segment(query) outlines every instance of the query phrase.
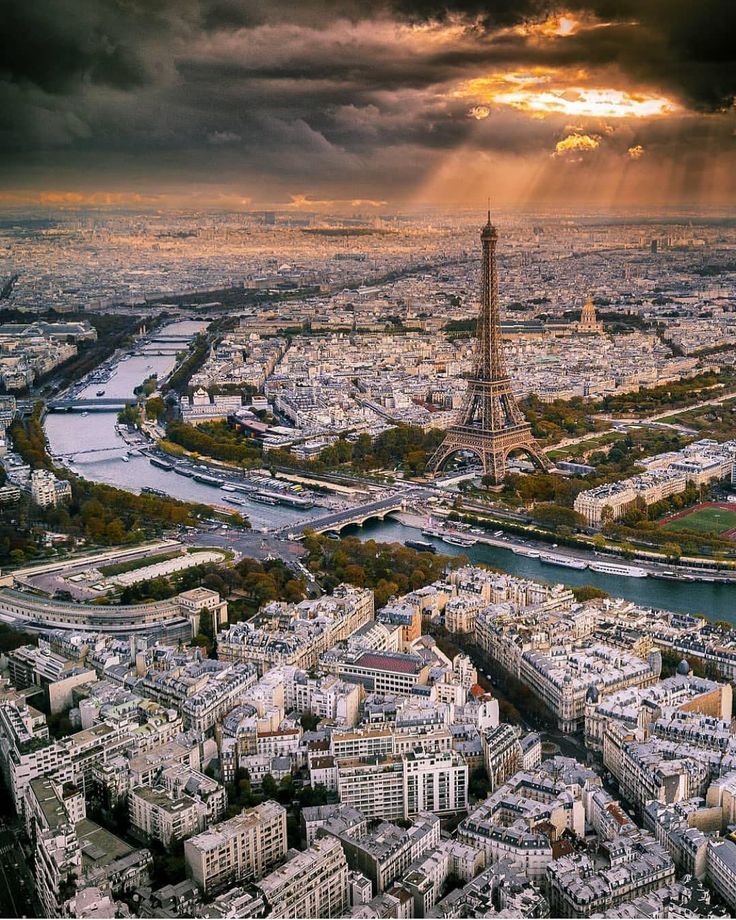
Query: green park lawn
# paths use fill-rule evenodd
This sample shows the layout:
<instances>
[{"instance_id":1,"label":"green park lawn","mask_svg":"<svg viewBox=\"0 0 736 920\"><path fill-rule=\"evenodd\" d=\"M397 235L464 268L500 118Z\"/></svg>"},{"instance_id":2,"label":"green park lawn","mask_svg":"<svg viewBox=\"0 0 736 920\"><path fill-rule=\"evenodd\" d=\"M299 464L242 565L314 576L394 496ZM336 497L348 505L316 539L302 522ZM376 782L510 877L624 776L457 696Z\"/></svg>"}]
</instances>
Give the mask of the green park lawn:
<instances>
[{"instance_id":1,"label":"green park lawn","mask_svg":"<svg viewBox=\"0 0 736 920\"><path fill-rule=\"evenodd\" d=\"M703 508L694 510L689 514L662 524L662 530L689 530L697 533L717 535L729 530L736 528L736 511L731 511L724 508L714 507L716 508Z\"/></svg>"}]
</instances>

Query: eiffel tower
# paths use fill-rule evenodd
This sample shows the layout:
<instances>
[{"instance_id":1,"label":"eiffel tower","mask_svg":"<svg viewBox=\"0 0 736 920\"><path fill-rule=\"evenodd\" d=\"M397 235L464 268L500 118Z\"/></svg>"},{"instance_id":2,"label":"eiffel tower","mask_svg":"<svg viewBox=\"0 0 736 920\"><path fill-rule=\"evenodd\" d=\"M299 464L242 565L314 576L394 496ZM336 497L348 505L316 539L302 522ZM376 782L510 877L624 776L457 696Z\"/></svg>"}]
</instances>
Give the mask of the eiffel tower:
<instances>
[{"instance_id":1,"label":"eiffel tower","mask_svg":"<svg viewBox=\"0 0 736 920\"><path fill-rule=\"evenodd\" d=\"M481 230L482 262L481 306L477 324L477 341L472 375L469 380L459 423L448 429L444 439L429 462L428 471L438 471L453 454L462 451L473 452L481 461L484 475L489 475L497 485L504 480L508 455L516 451L525 452L540 469L549 469L550 463L539 448L516 402L502 352L496 259L497 229L492 223L489 210L487 223Z\"/></svg>"}]
</instances>

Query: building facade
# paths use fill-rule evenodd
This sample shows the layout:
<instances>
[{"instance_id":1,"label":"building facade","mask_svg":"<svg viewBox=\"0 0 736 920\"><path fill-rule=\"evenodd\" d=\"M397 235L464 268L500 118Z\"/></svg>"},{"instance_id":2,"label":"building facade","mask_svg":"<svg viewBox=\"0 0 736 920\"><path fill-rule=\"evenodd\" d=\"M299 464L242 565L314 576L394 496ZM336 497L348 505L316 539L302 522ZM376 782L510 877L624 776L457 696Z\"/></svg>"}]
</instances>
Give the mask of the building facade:
<instances>
[{"instance_id":1,"label":"building facade","mask_svg":"<svg viewBox=\"0 0 736 920\"><path fill-rule=\"evenodd\" d=\"M251 809L245 810L239 815L185 841L185 855L187 874L206 892L216 891L245 880L255 880L261 878L268 869L283 859L287 852L286 811L274 801L268 801Z\"/></svg>"}]
</instances>

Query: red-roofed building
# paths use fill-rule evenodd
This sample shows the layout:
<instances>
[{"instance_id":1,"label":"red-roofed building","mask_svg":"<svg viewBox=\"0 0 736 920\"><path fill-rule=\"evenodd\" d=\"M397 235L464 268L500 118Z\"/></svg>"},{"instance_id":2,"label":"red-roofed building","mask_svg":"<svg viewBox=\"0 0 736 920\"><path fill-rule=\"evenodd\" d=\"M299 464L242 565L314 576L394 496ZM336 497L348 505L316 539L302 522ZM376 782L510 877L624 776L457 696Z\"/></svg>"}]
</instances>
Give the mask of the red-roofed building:
<instances>
[{"instance_id":1,"label":"red-roofed building","mask_svg":"<svg viewBox=\"0 0 736 920\"><path fill-rule=\"evenodd\" d=\"M334 659L327 665L343 679L363 684L367 691L374 691L380 693L410 693L417 684L427 684L429 668L418 656L389 652L364 652L354 658L350 657Z\"/></svg>"},{"instance_id":2,"label":"red-roofed building","mask_svg":"<svg viewBox=\"0 0 736 920\"><path fill-rule=\"evenodd\" d=\"M358 666L378 670L409 674L416 674L421 668L422 664L421 660L412 656L404 655L400 654L396 655L375 653L369 652L362 655L357 661Z\"/></svg>"}]
</instances>

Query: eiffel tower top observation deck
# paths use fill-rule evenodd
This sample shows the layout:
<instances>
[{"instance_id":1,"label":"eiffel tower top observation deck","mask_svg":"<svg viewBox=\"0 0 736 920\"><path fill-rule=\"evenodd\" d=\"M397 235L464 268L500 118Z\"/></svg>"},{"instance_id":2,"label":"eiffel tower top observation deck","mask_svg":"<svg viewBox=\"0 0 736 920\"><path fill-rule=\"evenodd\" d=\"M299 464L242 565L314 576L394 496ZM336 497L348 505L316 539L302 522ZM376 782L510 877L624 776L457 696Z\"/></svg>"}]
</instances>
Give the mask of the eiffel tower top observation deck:
<instances>
[{"instance_id":1,"label":"eiffel tower top observation deck","mask_svg":"<svg viewBox=\"0 0 736 920\"><path fill-rule=\"evenodd\" d=\"M472 372L458 423L448 429L445 438L428 464L429 470L439 470L454 453L473 452L481 461L484 475L490 475L495 483L500 483L505 475L508 456L513 452L525 452L537 466L545 470L550 464L539 448L516 402L504 358L501 337L496 248L499 233L492 223L489 209L488 219L480 234L482 246L481 275L481 302L477 325L477 338Z\"/></svg>"}]
</instances>

